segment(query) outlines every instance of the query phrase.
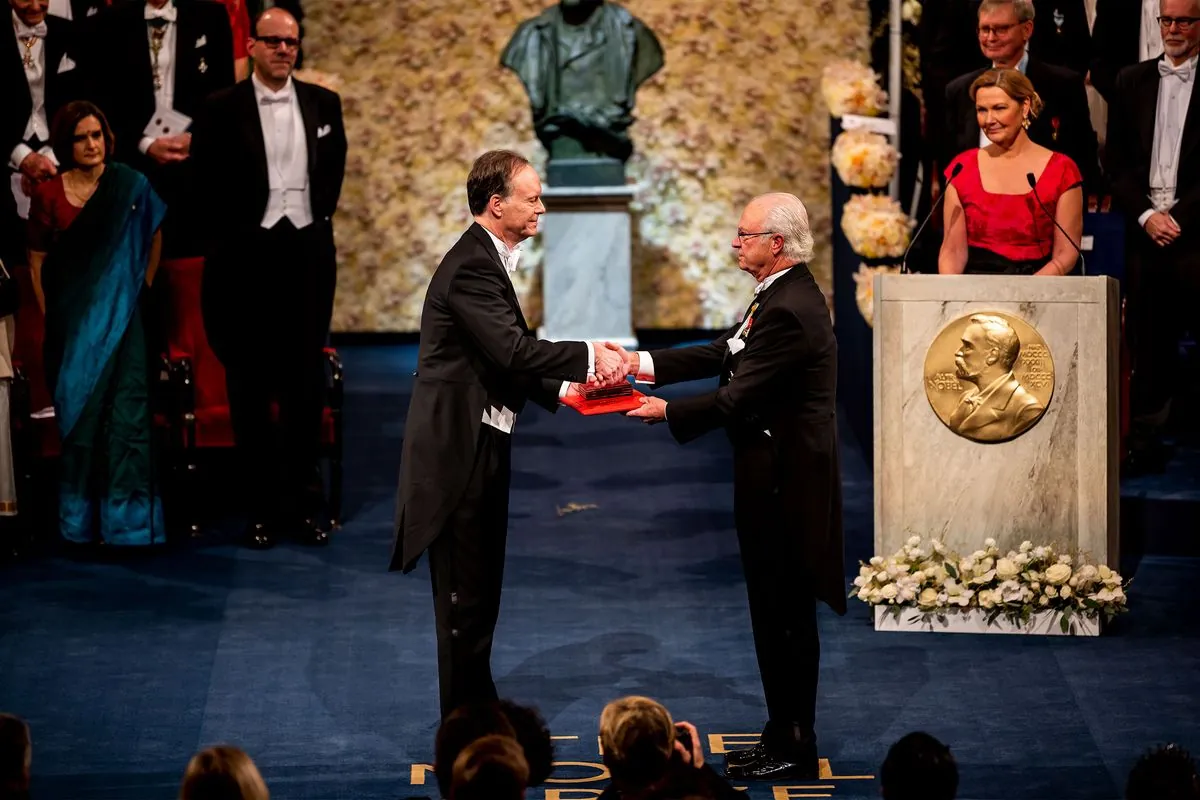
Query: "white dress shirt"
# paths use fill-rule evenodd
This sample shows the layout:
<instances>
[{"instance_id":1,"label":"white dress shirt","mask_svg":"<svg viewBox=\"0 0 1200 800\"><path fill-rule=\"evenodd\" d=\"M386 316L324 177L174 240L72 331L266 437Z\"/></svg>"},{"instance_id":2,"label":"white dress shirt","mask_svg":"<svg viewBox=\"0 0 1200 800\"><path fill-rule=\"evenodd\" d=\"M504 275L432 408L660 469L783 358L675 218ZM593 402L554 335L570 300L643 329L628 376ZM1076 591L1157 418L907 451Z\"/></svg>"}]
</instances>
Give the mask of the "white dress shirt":
<instances>
[{"instance_id":1,"label":"white dress shirt","mask_svg":"<svg viewBox=\"0 0 1200 800\"><path fill-rule=\"evenodd\" d=\"M1029 60L1029 52L1027 47L1020 60L1016 66L1016 70L1025 75ZM991 143L982 129L980 131L980 142L979 147L982 148L987 146ZM996 64L993 62L993 68L996 68Z\"/></svg>"},{"instance_id":2,"label":"white dress shirt","mask_svg":"<svg viewBox=\"0 0 1200 800\"><path fill-rule=\"evenodd\" d=\"M638 351L639 363L639 369L635 379L636 383L651 384L655 382L654 364L650 351ZM728 340L731 351L735 353L741 350L745 346L742 338L751 317L751 313L747 313L736 333ZM756 297L793 268L790 267L772 274L756 285L754 289L754 296ZM740 347L731 343L739 341Z\"/></svg>"},{"instance_id":3,"label":"white dress shirt","mask_svg":"<svg viewBox=\"0 0 1200 800\"><path fill-rule=\"evenodd\" d=\"M147 22L146 26L147 44L148 50L153 39L154 27L149 24L150 19L159 18L167 21L161 49L158 55L158 74L161 80L161 87L155 89L156 109L173 109L176 43L178 39L177 32L177 16L178 12L173 0L169 0L162 8L156 9L149 5L144 5L144 17ZM139 142L139 150L145 154L155 140L153 137L144 136ZM153 50L150 50L149 55L152 67L154 63Z\"/></svg>"},{"instance_id":4,"label":"white dress shirt","mask_svg":"<svg viewBox=\"0 0 1200 800\"><path fill-rule=\"evenodd\" d=\"M1171 74L1160 75L1158 89L1154 135L1150 165L1150 198L1153 207L1139 216L1139 223L1143 225L1155 211L1167 212L1174 205L1176 193L1176 183L1184 124L1196 82L1197 56L1175 68L1166 57L1159 62L1160 70L1165 67L1171 69Z\"/></svg>"},{"instance_id":5,"label":"white dress shirt","mask_svg":"<svg viewBox=\"0 0 1200 800\"><path fill-rule=\"evenodd\" d=\"M1157 18L1160 14L1160 0L1141 0L1141 13L1139 35L1139 62L1157 58L1164 53L1164 49L1159 25Z\"/></svg>"},{"instance_id":6,"label":"white dress shirt","mask_svg":"<svg viewBox=\"0 0 1200 800\"><path fill-rule=\"evenodd\" d=\"M268 202L261 224L263 228L272 228L285 217L299 230L313 223L310 185L308 171L307 136L291 77L277 93L261 82L257 75L251 75L264 141L268 168L269 188Z\"/></svg>"},{"instance_id":7,"label":"white dress shirt","mask_svg":"<svg viewBox=\"0 0 1200 800\"><path fill-rule=\"evenodd\" d=\"M25 67L25 75L29 88L32 104L31 113L22 137L25 141L36 138L47 144L41 149L44 156L50 149L48 144L50 136L45 105L45 93L46 71L44 38L48 29L44 22L32 28L25 25L13 12L12 16L14 35L23 64L26 50L25 44L20 40L32 36L32 46L28 52L32 59L32 65ZM19 169L21 163L33 150L24 142L18 143L10 155L9 165L14 170Z\"/></svg>"}]
</instances>

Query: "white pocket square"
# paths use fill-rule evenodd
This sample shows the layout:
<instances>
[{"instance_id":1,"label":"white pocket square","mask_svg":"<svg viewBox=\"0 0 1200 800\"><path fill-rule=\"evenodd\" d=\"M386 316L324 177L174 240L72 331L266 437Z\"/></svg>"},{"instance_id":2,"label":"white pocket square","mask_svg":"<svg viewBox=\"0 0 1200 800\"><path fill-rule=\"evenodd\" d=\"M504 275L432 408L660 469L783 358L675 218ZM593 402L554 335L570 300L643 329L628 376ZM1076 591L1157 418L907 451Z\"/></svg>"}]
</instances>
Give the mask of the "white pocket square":
<instances>
[{"instance_id":1,"label":"white pocket square","mask_svg":"<svg viewBox=\"0 0 1200 800\"><path fill-rule=\"evenodd\" d=\"M98 8L94 6L88 8L86 15L87 17L93 16L98 13Z\"/></svg>"},{"instance_id":2,"label":"white pocket square","mask_svg":"<svg viewBox=\"0 0 1200 800\"><path fill-rule=\"evenodd\" d=\"M317 133L317 138L323 138L331 133L331 125L325 125L318 128Z\"/></svg>"},{"instance_id":3,"label":"white pocket square","mask_svg":"<svg viewBox=\"0 0 1200 800\"><path fill-rule=\"evenodd\" d=\"M208 43L205 35L203 35L198 39L197 39L195 44L195 48L199 48L204 46Z\"/></svg>"},{"instance_id":4,"label":"white pocket square","mask_svg":"<svg viewBox=\"0 0 1200 800\"><path fill-rule=\"evenodd\" d=\"M61 74L75 69L76 63L66 54L64 54L57 69L57 73Z\"/></svg>"}]
</instances>

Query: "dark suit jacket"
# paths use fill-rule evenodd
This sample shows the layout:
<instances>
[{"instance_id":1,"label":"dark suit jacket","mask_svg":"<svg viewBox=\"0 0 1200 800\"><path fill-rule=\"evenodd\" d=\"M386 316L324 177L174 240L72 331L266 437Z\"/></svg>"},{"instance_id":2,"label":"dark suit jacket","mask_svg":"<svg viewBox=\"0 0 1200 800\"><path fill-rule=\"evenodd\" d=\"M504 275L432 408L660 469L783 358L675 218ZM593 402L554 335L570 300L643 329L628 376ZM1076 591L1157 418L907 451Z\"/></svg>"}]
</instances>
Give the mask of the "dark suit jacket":
<instances>
[{"instance_id":1,"label":"dark suit jacket","mask_svg":"<svg viewBox=\"0 0 1200 800\"><path fill-rule=\"evenodd\" d=\"M1180 227L1182 235L1164 249L1153 245L1136 221L1143 212L1152 208L1148 197L1159 80L1158 58L1126 67L1117 76L1110 108L1105 154L1115 204L1127 215L1129 229L1127 243L1150 253L1154 259L1168 259L1200 270L1200 99L1195 91L1196 79L1192 81L1192 95L1184 125L1177 177L1177 204L1169 211Z\"/></svg>"},{"instance_id":2,"label":"dark suit jacket","mask_svg":"<svg viewBox=\"0 0 1200 800\"><path fill-rule=\"evenodd\" d=\"M557 394L561 381L585 381L588 369L586 344L579 342L552 342L540 340L528 329L513 286L485 229L473 223L440 262L428 287L422 311L417 373L406 421L395 523L395 541L389 569L411 571L420 556L440 533L451 511L460 501L470 475L485 407L500 405L519 413L529 398L553 412L557 407Z\"/></svg>"},{"instance_id":3,"label":"dark suit jacket","mask_svg":"<svg viewBox=\"0 0 1200 800\"><path fill-rule=\"evenodd\" d=\"M1092 52L1092 46L1084 0L1034 0L1035 16L1034 31L1029 43L1030 54L1042 62L1062 67L1083 76L1087 72Z\"/></svg>"},{"instance_id":4,"label":"dark suit jacket","mask_svg":"<svg viewBox=\"0 0 1200 800\"><path fill-rule=\"evenodd\" d=\"M1117 75L1124 67L1137 63L1139 55L1139 40L1141 24L1141 0L1097 0L1094 26L1092 33L1091 83L1110 104L1114 102L1113 93Z\"/></svg>"},{"instance_id":5,"label":"dark suit jacket","mask_svg":"<svg viewBox=\"0 0 1200 800\"><path fill-rule=\"evenodd\" d=\"M98 15L89 38L90 62L97 75L97 98L116 135L116 156L145 174L168 203L177 202L187 190L186 162L162 167L139 151L138 145L156 107L152 68L142 2L131 2ZM232 35L227 14L222 4L208 0L175 0L178 13L175 35L174 88L173 102L176 110L194 119L209 95L234 83Z\"/></svg>"},{"instance_id":6,"label":"dark suit jacket","mask_svg":"<svg viewBox=\"0 0 1200 800\"><path fill-rule=\"evenodd\" d=\"M1097 191L1101 182L1097 151L1097 138L1092 126L1082 77L1066 69L1044 63L1031 56L1026 69L1026 74L1046 107L1032 123L1028 131L1031 140L1049 149L1065 154L1076 163L1083 177L1086 191ZM974 104L969 93L971 83L986 70L980 69L957 78L947 86L946 95L948 141L940 159L943 167L961 152L979 147L980 135Z\"/></svg>"},{"instance_id":7,"label":"dark suit jacket","mask_svg":"<svg viewBox=\"0 0 1200 800\"><path fill-rule=\"evenodd\" d=\"M770 521L770 535L778 536L792 555L798 582L840 614L846 611L843 552L841 482L835 407L837 347L825 299L808 268L800 263L760 294L743 350L731 356L727 340L739 330L741 322L710 344L652 352L656 385L720 376L718 391L668 402L666 423L675 439L683 444L713 429L725 428L735 452L735 516L741 535L763 535L765 531L748 529L749 520L762 520L761 509L781 506L781 512ZM751 475L769 474L767 483Z\"/></svg>"},{"instance_id":8,"label":"dark suit jacket","mask_svg":"<svg viewBox=\"0 0 1200 800\"><path fill-rule=\"evenodd\" d=\"M48 124L53 125L54 116L58 110L69 102L82 97L82 77L84 70L76 38L76 27L72 21L46 15L47 35L43 42L45 65L45 105ZM32 110L32 100L22 60L21 48L13 35L11 25L5 28L0 38L0 108L6 109L0 127L0 152L7 163L14 147L21 142ZM75 63L75 68L59 72L65 56Z\"/></svg>"},{"instance_id":9,"label":"dark suit jacket","mask_svg":"<svg viewBox=\"0 0 1200 800\"><path fill-rule=\"evenodd\" d=\"M247 291L246 271L262 265L243 265L244 243L260 228L270 194L265 142L252 81L247 80L211 95L193 122L192 156L200 227L204 233L205 270L202 299L207 332L215 353L225 361L240 331L239 323L254 306L270 299ZM326 336L336 280L336 262L332 223L343 182L347 149L340 98L331 90L293 79L293 87L305 129L314 233L320 241L314 259L321 287L316 308L302 311L311 317L314 335Z\"/></svg>"}]
</instances>

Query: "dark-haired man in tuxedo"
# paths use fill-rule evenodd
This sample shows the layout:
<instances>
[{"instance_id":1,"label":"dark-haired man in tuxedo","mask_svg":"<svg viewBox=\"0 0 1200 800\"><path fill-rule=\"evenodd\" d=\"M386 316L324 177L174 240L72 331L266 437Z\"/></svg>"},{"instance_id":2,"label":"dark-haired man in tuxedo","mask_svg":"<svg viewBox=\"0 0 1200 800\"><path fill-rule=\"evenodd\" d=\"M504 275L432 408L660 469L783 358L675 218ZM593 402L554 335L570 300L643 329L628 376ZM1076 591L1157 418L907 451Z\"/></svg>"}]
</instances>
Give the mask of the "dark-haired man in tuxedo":
<instances>
[{"instance_id":1,"label":"dark-haired man in tuxedo","mask_svg":"<svg viewBox=\"0 0 1200 800\"><path fill-rule=\"evenodd\" d=\"M1130 444L1132 461L1148 469L1160 469L1165 455L1158 437L1168 417L1179 374L1178 342L1186 330L1200 337L1200 314L1196 299L1200 294L1200 99L1196 92L1198 55L1200 51L1200 0L1161 0L1158 18L1164 55L1125 68L1117 75L1110 108L1106 156L1116 204L1126 214L1129 269L1130 332L1133 339L1135 366L1132 405L1134 429Z\"/></svg>"},{"instance_id":2,"label":"dark-haired man in tuxedo","mask_svg":"<svg viewBox=\"0 0 1200 800\"><path fill-rule=\"evenodd\" d=\"M0 257L8 266L24 262L25 222L29 195L34 185L57 174L57 164L50 146L50 126L59 108L80 96L82 71L73 22L48 15L48 0L9 0L12 33L0 37L0 108L4 109L0 131L0 150L8 166L5 184L0 191L0 234L3 238Z\"/></svg>"},{"instance_id":3,"label":"dark-haired man in tuxedo","mask_svg":"<svg viewBox=\"0 0 1200 800\"><path fill-rule=\"evenodd\" d=\"M321 524L322 503L318 465L324 382L324 344L328 335L336 281L336 254L332 220L342 187L347 149L340 99L336 93L291 77L300 44L298 24L288 12L271 8L254 21L250 45L252 78L212 96L195 122L192 149L208 239L202 297L205 326L212 348L225 367L232 425L246 474L250 519L245 543L258 549L272 546L280 534L289 534L309 544L326 545L329 533ZM278 404L278 438L270 416L273 399Z\"/></svg>"},{"instance_id":4,"label":"dark-haired man in tuxedo","mask_svg":"<svg viewBox=\"0 0 1200 800\"><path fill-rule=\"evenodd\" d=\"M108 118L116 138L116 157L145 174L169 207L163 227L163 254L166 259L199 255L201 250L197 234L189 158L191 137L188 126L209 94L234 84L232 38L227 12L220 3L203 0L146 0L118 5L99 15L88 36L89 59L96 72L97 102ZM174 113L184 117L172 120Z\"/></svg>"},{"instance_id":5,"label":"dark-haired man in tuxedo","mask_svg":"<svg viewBox=\"0 0 1200 800\"><path fill-rule=\"evenodd\" d=\"M1046 107L1027 130L1031 139L1044 147L1067 155L1077 164L1084 178L1085 191L1097 191L1100 181L1096 134L1093 130L1082 76L1064 68L1046 63L1027 52L1034 29L1034 7L1031 0L983 0L978 11L978 42L983 55L995 68L1018 69L1030 80ZM958 154L987 144L977 121L975 105L970 95L970 85L985 69L981 68L960 76L946 86L946 132L939 159L942 164L948 164Z\"/></svg>"}]
</instances>

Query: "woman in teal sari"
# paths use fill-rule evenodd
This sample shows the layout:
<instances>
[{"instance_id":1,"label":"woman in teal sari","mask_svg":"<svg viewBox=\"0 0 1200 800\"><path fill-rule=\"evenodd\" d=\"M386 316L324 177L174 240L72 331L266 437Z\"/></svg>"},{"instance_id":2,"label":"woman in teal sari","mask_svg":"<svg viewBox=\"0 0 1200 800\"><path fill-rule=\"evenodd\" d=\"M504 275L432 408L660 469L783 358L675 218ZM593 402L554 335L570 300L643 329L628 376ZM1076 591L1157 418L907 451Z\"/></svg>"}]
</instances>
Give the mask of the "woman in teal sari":
<instances>
[{"instance_id":1,"label":"woman in teal sari","mask_svg":"<svg viewBox=\"0 0 1200 800\"><path fill-rule=\"evenodd\" d=\"M157 268L160 226L166 207L139 172L107 159L113 151L113 134L100 110L88 102L73 102L57 113L50 135L61 173L34 189L29 222L30 261L36 294L46 316L45 365L62 442L59 508L60 532L68 542L140 546L165 543L166 536L153 473L148 359L138 299Z\"/></svg>"}]
</instances>

